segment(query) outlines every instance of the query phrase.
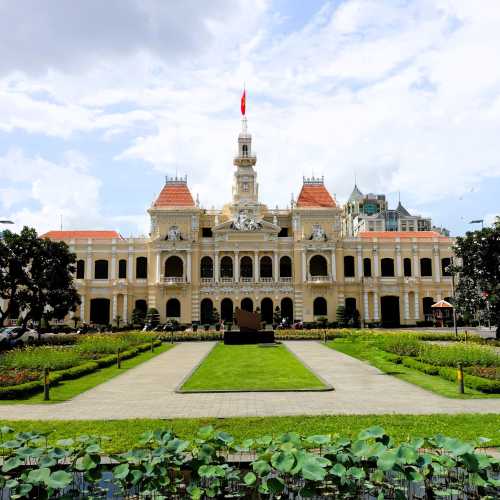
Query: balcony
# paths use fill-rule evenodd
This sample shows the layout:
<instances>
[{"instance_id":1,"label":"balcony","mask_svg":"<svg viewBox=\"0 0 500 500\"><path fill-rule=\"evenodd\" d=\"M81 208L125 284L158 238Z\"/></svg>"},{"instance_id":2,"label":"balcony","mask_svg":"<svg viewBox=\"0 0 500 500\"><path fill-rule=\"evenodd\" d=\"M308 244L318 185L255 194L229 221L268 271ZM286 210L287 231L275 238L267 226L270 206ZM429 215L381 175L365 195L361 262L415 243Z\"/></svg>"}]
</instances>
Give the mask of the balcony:
<instances>
[{"instance_id":1,"label":"balcony","mask_svg":"<svg viewBox=\"0 0 500 500\"><path fill-rule=\"evenodd\" d=\"M321 276L313 276L309 275L308 279L308 283L309 282L313 284L320 284L327 283L331 282L331 276L327 275Z\"/></svg>"},{"instance_id":2,"label":"balcony","mask_svg":"<svg viewBox=\"0 0 500 500\"><path fill-rule=\"evenodd\" d=\"M260 277L259 280L260 283L271 283L275 280L271 277Z\"/></svg>"},{"instance_id":3,"label":"balcony","mask_svg":"<svg viewBox=\"0 0 500 500\"><path fill-rule=\"evenodd\" d=\"M200 280L201 284L212 284L214 281L214 279L212 278L201 278Z\"/></svg>"},{"instance_id":4,"label":"balcony","mask_svg":"<svg viewBox=\"0 0 500 500\"><path fill-rule=\"evenodd\" d=\"M238 280L242 283L252 283L254 282L254 278L252 277L240 277L240 280Z\"/></svg>"},{"instance_id":5,"label":"balcony","mask_svg":"<svg viewBox=\"0 0 500 500\"><path fill-rule=\"evenodd\" d=\"M220 283L232 283L234 282L234 278L232 277L221 277L220 279Z\"/></svg>"},{"instance_id":6,"label":"balcony","mask_svg":"<svg viewBox=\"0 0 500 500\"><path fill-rule=\"evenodd\" d=\"M168 286L178 286L186 283L186 281L185 277L170 277L162 276L161 279L161 283Z\"/></svg>"},{"instance_id":7,"label":"balcony","mask_svg":"<svg viewBox=\"0 0 500 500\"><path fill-rule=\"evenodd\" d=\"M292 283L292 277L281 277L280 275L279 281L282 283Z\"/></svg>"}]
</instances>

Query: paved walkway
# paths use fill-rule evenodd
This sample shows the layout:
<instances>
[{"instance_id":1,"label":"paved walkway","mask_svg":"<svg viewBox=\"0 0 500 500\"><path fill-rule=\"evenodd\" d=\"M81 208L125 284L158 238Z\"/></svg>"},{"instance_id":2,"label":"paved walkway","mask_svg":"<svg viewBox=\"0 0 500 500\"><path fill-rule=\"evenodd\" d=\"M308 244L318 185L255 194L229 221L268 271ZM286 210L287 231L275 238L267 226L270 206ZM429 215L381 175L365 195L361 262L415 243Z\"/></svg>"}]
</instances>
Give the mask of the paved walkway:
<instances>
[{"instance_id":1,"label":"paved walkway","mask_svg":"<svg viewBox=\"0 0 500 500\"><path fill-rule=\"evenodd\" d=\"M184 343L67 402L47 405L0 405L0 419L106 419L257 416L342 414L367 414L410 413L414 414L475 412L486 413L500 413L500 399L464 400L447 399L385 374L372 366L330 349L317 342L305 341L286 342L285 344L304 362L335 387L335 391L330 392L296 393L292 392L270 393L176 394L174 389L190 371L213 348L214 342Z\"/></svg>"}]
</instances>

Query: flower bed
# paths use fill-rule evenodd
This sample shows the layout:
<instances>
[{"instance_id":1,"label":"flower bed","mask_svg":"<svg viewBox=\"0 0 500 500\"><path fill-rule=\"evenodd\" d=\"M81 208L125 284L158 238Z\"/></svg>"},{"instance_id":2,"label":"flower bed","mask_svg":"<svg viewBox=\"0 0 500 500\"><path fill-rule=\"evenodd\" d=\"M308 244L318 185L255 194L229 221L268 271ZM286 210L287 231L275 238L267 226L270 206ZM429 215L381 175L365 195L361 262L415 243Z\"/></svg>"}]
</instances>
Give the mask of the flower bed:
<instances>
[{"instance_id":1,"label":"flower bed","mask_svg":"<svg viewBox=\"0 0 500 500\"><path fill-rule=\"evenodd\" d=\"M170 498L174 499L231 498L325 498L387 499L454 498L458 495L464 499L495 498L500 486L498 461L474 449L477 444L483 445L488 440L480 437L475 444L440 435L427 437L414 437L400 444L394 443L381 427L375 426L362 431L353 439L334 434L303 436L290 432L277 437L263 436L237 443L231 435L206 426L200 429L194 441L180 439L168 430L146 431L132 451L103 458L100 436L80 436L59 440L54 445L48 444L44 434L33 432L13 433L9 427L1 427L5 458L0 474L0 492L3 498L111 498ZM226 459L236 454L240 456L237 462ZM103 482L103 474L109 479Z\"/></svg>"},{"instance_id":2,"label":"flower bed","mask_svg":"<svg viewBox=\"0 0 500 500\"><path fill-rule=\"evenodd\" d=\"M50 385L58 385L61 381L78 378L104 367L110 366L117 362L117 353L120 349L120 356L123 360L131 358L151 348L151 341L156 347L162 343L153 334L119 334L115 335L95 335L82 337L77 346L73 347L49 347L45 346L31 347L9 351L0 358L0 363L4 368L2 372L5 383L0 385L0 399L18 399L43 391L42 371L46 368L50 369ZM31 375L23 377L15 375L20 368ZM95 346L94 352L91 345Z\"/></svg>"}]
</instances>

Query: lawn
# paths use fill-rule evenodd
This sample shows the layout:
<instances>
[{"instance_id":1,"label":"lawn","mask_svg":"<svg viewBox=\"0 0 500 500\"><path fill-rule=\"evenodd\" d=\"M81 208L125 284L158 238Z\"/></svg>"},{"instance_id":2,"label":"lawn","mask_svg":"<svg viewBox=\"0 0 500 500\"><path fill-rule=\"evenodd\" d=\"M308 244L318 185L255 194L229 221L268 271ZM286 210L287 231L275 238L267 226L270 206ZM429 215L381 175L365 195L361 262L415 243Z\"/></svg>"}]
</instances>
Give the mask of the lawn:
<instances>
[{"instance_id":1,"label":"lawn","mask_svg":"<svg viewBox=\"0 0 500 500\"><path fill-rule=\"evenodd\" d=\"M470 388L465 387L465 394L459 394L457 383L446 380L438 376L428 375L417 370L389 361L385 352L377 348L374 342L368 341L354 341L336 340L327 343L328 347L361 360L368 362L382 371L396 377L445 397L466 399L489 398L498 398L500 395L492 394L486 394Z\"/></svg>"},{"instance_id":2,"label":"lawn","mask_svg":"<svg viewBox=\"0 0 500 500\"><path fill-rule=\"evenodd\" d=\"M191 392L204 391L262 391L285 390L324 390L329 387L308 369L289 351L282 345L274 347L261 347L257 345L225 345L219 342L189 378L182 386L181 391Z\"/></svg>"},{"instance_id":3,"label":"lawn","mask_svg":"<svg viewBox=\"0 0 500 500\"><path fill-rule=\"evenodd\" d=\"M58 403L71 399L79 394L88 390L115 377L136 366L174 347L174 345L168 344L162 344L161 346L155 347L154 351L146 351L134 357L121 362L121 369L115 365L100 369L94 372L76 379L63 381L59 385L55 386L50 389L50 402L43 401L43 393L38 393L23 399L7 400L0 400L1 405L21 404Z\"/></svg>"},{"instance_id":4,"label":"lawn","mask_svg":"<svg viewBox=\"0 0 500 500\"><path fill-rule=\"evenodd\" d=\"M411 436L430 436L438 433L473 442L480 436L491 438L486 446L500 446L500 430L498 414L462 414L450 415L436 414L419 416L409 415L373 415L351 416L347 415L319 416L269 417L181 419L164 420L156 419L53 421L28 420L24 421L0 421L0 426L7 425L18 431L30 431L49 432L49 441L53 443L59 439L87 434L91 435L106 436L111 439L102 443L105 452L110 453L126 451L135 445L143 432L156 429L172 429L183 439L193 439L198 429L205 425L211 425L234 436L237 442L266 435L276 436L289 431L305 435L326 434L331 433L354 437L361 430L378 424L399 443L406 440Z\"/></svg>"}]
</instances>

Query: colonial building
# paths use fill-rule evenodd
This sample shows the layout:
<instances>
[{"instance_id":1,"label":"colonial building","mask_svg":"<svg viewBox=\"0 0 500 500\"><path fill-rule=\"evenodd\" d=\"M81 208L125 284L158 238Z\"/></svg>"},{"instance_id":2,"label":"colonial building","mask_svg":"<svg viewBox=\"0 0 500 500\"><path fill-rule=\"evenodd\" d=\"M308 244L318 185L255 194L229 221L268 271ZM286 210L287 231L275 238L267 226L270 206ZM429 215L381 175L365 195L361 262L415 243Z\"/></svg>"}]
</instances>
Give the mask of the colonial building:
<instances>
[{"instance_id":1,"label":"colonial building","mask_svg":"<svg viewBox=\"0 0 500 500\"><path fill-rule=\"evenodd\" d=\"M259 200L255 155L252 151L252 138L244 115L234 163L234 178L232 201L220 210L205 209L194 201L185 178L167 178L163 189L148 211L151 221L149 238L124 238L114 231L50 231L46 237L65 241L77 256L76 281L82 300L78 316L87 323L114 323L118 318L122 324L130 321L134 308L158 308L162 322L173 317L182 323L207 322L214 307L223 319L231 321L235 307L251 310L259 308L264 320L271 322L277 305L283 316L291 320L312 321L321 317L335 322L337 306L343 304L350 313L357 310L365 324L378 323L411 325L431 314L430 304L452 295L451 280L446 269L450 262L452 239L430 229L430 220L413 217L401 206L396 209L397 224L390 226L387 203L381 195L362 195L357 186L343 210L328 191L322 178L304 178L299 197L288 209L269 208ZM371 221L383 218L383 225L370 227Z\"/></svg>"}]
</instances>

